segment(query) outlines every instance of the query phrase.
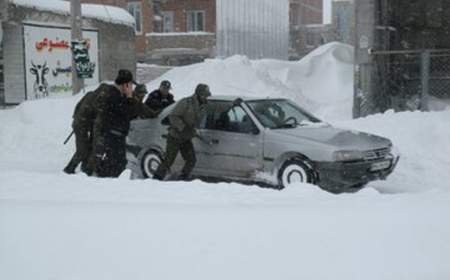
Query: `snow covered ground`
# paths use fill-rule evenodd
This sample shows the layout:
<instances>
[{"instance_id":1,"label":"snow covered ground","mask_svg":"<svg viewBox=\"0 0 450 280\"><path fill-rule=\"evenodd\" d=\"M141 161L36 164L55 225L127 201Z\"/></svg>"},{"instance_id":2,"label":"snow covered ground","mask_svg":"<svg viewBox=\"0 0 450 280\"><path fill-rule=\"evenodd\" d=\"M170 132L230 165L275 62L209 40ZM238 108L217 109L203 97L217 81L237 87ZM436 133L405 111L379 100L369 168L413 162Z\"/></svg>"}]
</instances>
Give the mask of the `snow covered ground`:
<instances>
[{"instance_id":1,"label":"snow covered ground","mask_svg":"<svg viewBox=\"0 0 450 280\"><path fill-rule=\"evenodd\" d=\"M90 178L80 174L69 176L61 171L74 151L73 138L66 147L61 144L70 130L71 113L80 96L26 102L13 109L0 111L0 279L53 279L57 280L100 279L401 279L450 279L450 173L450 145L450 110L426 113L414 112L395 113L389 112L351 121L351 48L340 44L331 44L319 49L300 62L250 61L244 57L234 57L224 60L209 60L204 63L175 69L148 85L155 88L163 78L171 80L177 97L189 95L198 82L210 83L213 93L290 97L323 119L337 126L371 132L391 138L401 154L401 162L387 181L374 182L357 194L332 195L310 185L297 185L282 191L226 183L212 184L196 181L188 183L129 180L127 172L117 179Z\"/></svg>"}]
</instances>

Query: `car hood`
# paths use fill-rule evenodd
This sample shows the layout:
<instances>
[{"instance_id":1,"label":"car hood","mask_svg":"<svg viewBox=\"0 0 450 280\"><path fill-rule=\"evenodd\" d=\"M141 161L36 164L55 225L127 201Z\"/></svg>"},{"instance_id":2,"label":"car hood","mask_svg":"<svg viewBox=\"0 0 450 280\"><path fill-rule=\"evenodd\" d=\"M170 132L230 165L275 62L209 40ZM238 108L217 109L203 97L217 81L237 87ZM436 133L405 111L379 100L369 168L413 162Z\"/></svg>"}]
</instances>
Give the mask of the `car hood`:
<instances>
[{"instance_id":1,"label":"car hood","mask_svg":"<svg viewBox=\"0 0 450 280\"><path fill-rule=\"evenodd\" d=\"M378 136L362 132L346 130L333 127L329 125L325 125L323 126L304 126L288 129L274 129L272 132L281 136L287 136L299 138L332 146L338 150L355 150L364 151L385 148L391 145L391 140Z\"/></svg>"}]
</instances>

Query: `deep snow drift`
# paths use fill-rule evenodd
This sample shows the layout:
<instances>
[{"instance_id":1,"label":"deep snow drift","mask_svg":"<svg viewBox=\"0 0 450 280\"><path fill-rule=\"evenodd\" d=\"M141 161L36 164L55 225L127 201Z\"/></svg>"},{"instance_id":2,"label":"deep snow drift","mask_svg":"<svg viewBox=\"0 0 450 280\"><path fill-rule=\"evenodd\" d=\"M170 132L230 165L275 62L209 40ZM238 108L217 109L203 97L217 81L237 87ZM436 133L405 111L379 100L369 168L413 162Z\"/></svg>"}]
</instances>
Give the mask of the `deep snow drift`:
<instances>
[{"instance_id":1,"label":"deep snow drift","mask_svg":"<svg viewBox=\"0 0 450 280\"><path fill-rule=\"evenodd\" d=\"M162 80L167 79L172 82L173 92L176 97L184 97L192 94L196 85L201 82L209 85L213 94L256 96L262 98L275 96L289 98L325 119L351 119L353 88L353 48L348 45L336 42L319 47L300 61L291 62L272 60L262 60L252 61L243 56L236 56L226 59L210 59L202 63L184 67L175 68L147 85L149 90L157 88Z\"/></svg>"},{"instance_id":2,"label":"deep snow drift","mask_svg":"<svg viewBox=\"0 0 450 280\"><path fill-rule=\"evenodd\" d=\"M155 88L164 77L172 80L177 97L190 94L198 82L210 83L214 93L290 97L316 114L335 125L382 135L392 139L401 154L401 159L394 173L385 181L374 182L357 194L332 195L310 185L300 184L282 191L226 183L212 184L200 182L159 182L151 180L130 180L128 171L117 179L90 178L80 174L69 176L61 172L74 150L73 138L66 147L61 144L69 132L73 107L82 96L26 102L13 109L0 111L0 279L75 279L328 279L450 279L450 218L450 161L448 157L450 153L450 111L423 113L419 112L387 113L350 121L352 71L339 72L349 66L351 55L345 55L346 45L332 44L319 49L301 62L250 61L243 57L235 57L225 60L210 60L204 63L175 69L149 85Z\"/></svg>"}]
</instances>

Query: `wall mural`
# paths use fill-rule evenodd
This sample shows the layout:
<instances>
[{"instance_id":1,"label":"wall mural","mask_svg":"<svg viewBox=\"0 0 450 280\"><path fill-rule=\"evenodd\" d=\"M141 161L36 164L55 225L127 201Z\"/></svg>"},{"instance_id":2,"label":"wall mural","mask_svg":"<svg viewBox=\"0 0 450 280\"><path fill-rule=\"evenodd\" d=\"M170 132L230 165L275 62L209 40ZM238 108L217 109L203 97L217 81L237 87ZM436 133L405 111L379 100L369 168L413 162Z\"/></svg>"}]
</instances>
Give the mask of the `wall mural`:
<instances>
[{"instance_id":1,"label":"wall mural","mask_svg":"<svg viewBox=\"0 0 450 280\"><path fill-rule=\"evenodd\" d=\"M33 85L33 90L34 98L39 99L37 98L47 97L48 95L48 83L46 77L49 71L49 69L47 66L47 62L44 62L44 64L34 64L32 60L31 62L32 66L29 70L30 72L35 78Z\"/></svg>"},{"instance_id":2,"label":"wall mural","mask_svg":"<svg viewBox=\"0 0 450 280\"><path fill-rule=\"evenodd\" d=\"M70 39L71 33L69 28L61 27L40 26L31 24L24 24L25 57L26 81L27 99L35 99L44 98L50 96L67 95L72 93L72 59ZM91 69L91 75L85 77L85 86L98 84L99 80L98 59L98 32L83 30L83 37L85 45L88 50Z\"/></svg>"}]
</instances>

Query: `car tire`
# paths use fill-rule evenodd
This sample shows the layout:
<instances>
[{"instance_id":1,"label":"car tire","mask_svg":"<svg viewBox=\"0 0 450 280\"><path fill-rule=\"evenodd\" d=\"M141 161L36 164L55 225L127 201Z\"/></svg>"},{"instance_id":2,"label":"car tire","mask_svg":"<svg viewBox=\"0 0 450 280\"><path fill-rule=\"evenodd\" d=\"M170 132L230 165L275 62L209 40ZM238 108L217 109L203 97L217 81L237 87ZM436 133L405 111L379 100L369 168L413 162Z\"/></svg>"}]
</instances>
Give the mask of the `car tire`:
<instances>
[{"instance_id":1,"label":"car tire","mask_svg":"<svg viewBox=\"0 0 450 280\"><path fill-rule=\"evenodd\" d=\"M142 158L141 162L141 166L142 174L144 178L153 178L153 176L157 168L158 168L162 161L162 159L159 153L153 150L149 150L151 151L146 152Z\"/></svg>"},{"instance_id":2,"label":"car tire","mask_svg":"<svg viewBox=\"0 0 450 280\"><path fill-rule=\"evenodd\" d=\"M280 188L287 188L290 184L298 182L301 183L314 183L314 178L313 174L314 174L310 164L307 163L307 161L296 158L285 161L279 170L278 175L278 180Z\"/></svg>"}]
</instances>

